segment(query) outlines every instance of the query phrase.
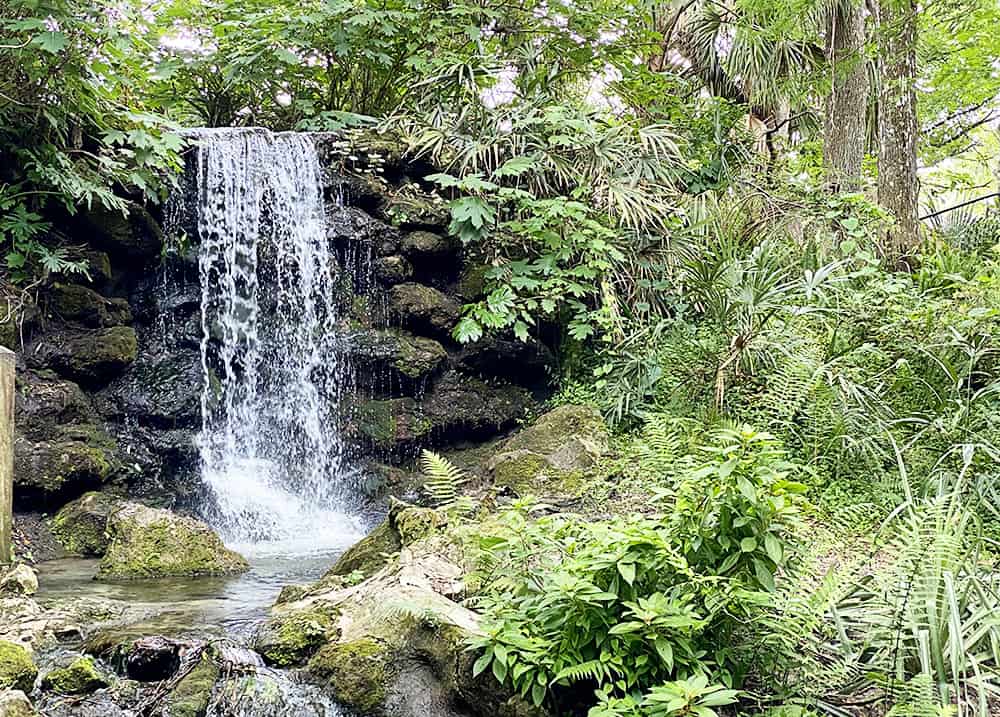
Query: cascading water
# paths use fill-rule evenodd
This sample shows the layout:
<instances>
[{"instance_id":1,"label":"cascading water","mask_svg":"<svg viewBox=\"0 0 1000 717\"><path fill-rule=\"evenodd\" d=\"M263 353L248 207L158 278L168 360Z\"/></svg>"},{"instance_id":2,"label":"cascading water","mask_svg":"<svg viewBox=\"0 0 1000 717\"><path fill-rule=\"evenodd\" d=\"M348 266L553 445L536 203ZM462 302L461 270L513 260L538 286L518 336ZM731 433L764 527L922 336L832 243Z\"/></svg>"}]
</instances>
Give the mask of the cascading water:
<instances>
[{"instance_id":1,"label":"cascading water","mask_svg":"<svg viewBox=\"0 0 1000 717\"><path fill-rule=\"evenodd\" d=\"M338 347L332 256L326 235L320 165L310 138L301 134L229 129L193 131L197 146L197 220L203 332L201 351L204 380L200 442L204 481L215 499L206 516L231 544L300 545L298 552L342 547L359 536L359 525L344 512L352 476L338 430L337 410L348 371Z\"/></svg>"}]
</instances>

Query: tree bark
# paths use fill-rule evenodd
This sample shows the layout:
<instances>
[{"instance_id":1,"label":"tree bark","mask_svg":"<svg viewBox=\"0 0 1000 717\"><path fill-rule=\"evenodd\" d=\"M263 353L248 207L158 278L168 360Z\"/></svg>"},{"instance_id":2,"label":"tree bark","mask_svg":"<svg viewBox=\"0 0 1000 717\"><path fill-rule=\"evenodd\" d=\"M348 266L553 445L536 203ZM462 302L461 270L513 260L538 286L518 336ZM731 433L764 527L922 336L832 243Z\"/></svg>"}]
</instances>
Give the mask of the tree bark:
<instances>
[{"instance_id":1,"label":"tree bark","mask_svg":"<svg viewBox=\"0 0 1000 717\"><path fill-rule=\"evenodd\" d=\"M13 465L15 368L16 358L14 352L0 346L0 566L10 563L13 557L12 532L13 514L12 510L13 492Z\"/></svg>"},{"instance_id":2,"label":"tree bark","mask_svg":"<svg viewBox=\"0 0 1000 717\"><path fill-rule=\"evenodd\" d=\"M881 0L879 7L879 46L880 52L878 202L894 216L895 223L888 233L883 251L887 257L906 263L905 259L919 243L918 189L916 146L918 129L915 91L916 69L917 11L916 0Z\"/></svg>"},{"instance_id":3,"label":"tree bark","mask_svg":"<svg viewBox=\"0 0 1000 717\"><path fill-rule=\"evenodd\" d=\"M835 3L828 16L825 54L831 69L832 79L831 90L826 99L823 157L827 185L834 191L855 191L860 188L863 162L866 148L866 122L869 91L869 82L865 59L865 17L863 5L853 0Z\"/></svg>"}]
</instances>

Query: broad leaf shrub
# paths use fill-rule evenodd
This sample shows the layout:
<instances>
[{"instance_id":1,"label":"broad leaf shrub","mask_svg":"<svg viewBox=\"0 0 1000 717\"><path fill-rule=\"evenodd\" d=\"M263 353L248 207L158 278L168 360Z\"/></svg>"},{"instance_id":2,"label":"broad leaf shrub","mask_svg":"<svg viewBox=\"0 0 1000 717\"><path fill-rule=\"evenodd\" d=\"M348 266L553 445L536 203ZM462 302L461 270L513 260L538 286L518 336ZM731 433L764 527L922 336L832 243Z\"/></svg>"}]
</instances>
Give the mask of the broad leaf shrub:
<instances>
[{"instance_id":1,"label":"broad leaf shrub","mask_svg":"<svg viewBox=\"0 0 1000 717\"><path fill-rule=\"evenodd\" d=\"M533 702L556 710L603 705L592 714L709 715L712 707L730 702L750 667L746 652L734 649L736 632L768 602L777 574L798 552L794 536L804 484L798 481L806 470L788 461L773 436L745 427L719 430L655 499L652 516L592 522L560 514L531 520L529 503L519 505L502 516L502 528L481 537L484 589L477 600L484 613L484 634L471 640L470 648L481 652L473 668L477 675L486 671ZM614 712L625 698L640 712ZM685 702L663 696L679 690Z\"/></svg>"}]
</instances>

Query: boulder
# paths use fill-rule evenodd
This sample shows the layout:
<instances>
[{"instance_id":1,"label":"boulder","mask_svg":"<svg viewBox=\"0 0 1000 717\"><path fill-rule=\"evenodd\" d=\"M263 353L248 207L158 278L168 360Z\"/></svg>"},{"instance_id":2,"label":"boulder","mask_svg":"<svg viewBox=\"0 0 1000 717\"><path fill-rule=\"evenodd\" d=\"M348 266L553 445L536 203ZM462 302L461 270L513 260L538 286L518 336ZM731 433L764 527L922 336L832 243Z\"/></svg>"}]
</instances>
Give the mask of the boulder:
<instances>
[{"instance_id":1,"label":"boulder","mask_svg":"<svg viewBox=\"0 0 1000 717\"><path fill-rule=\"evenodd\" d=\"M389 308L391 313L401 324L404 328L442 338L448 338L460 316L460 306L456 301L440 291L431 287L415 283L404 283L391 287L389 294Z\"/></svg>"},{"instance_id":2,"label":"boulder","mask_svg":"<svg viewBox=\"0 0 1000 717\"><path fill-rule=\"evenodd\" d=\"M107 299L91 288L77 284L55 283L49 291L49 309L63 319L78 322L93 328L117 326L131 323L133 317L127 300L118 298Z\"/></svg>"},{"instance_id":3,"label":"boulder","mask_svg":"<svg viewBox=\"0 0 1000 717\"><path fill-rule=\"evenodd\" d=\"M90 693L108 686L110 682L98 669L92 658L81 656L65 667L55 669L47 673L43 678L41 684L42 689L50 691L63 695L78 695Z\"/></svg>"},{"instance_id":4,"label":"boulder","mask_svg":"<svg viewBox=\"0 0 1000 717\"><path fill-rule=\"evenodd\" d=\"M408 397L364 402L355 408L352 427L364 441L392 454L411 454L417 447L452 444L462 441L487 438L512 427L535 403L526 389L507 384L491 384L450 370L444 374L419 401Z\"/></svg>"},{"instance_id":5,"label":"boulder","mask_svg":"<svg viewBox=\"0 0 1000 717\"><path fill-rule=\"evenodd\" d=\"M486 466L497 484L519 492L562 493L576 493L583 473L608 451L609 443L607 427L600 413L591 406L564 405L554 409L540 417L533 425L519 432L501 444Z\"/></svg>"},{"instance_id":6,"label":"boulder","mask_svg":"<svg viewBox=\"0 0 1000 717\"><path fill-rule=\"evenodd\" d=\"M162 230L150 214L138 204L130 203L127 213L106 208L97 203L81 214L81 220L85 231L90 231L91 243L118 257L146 262L156 258L160 253L163 242Z\"/></svg>"},{"instance_id":7,"label":"boulder","mask_svg":"<svg viewBox=\"0 0 1000 717\"><path fill-rule=\"evenodd\" d=\"M117 326L108 328L48 334L34 345L31 352L26 355L26 360L33 368L51 368L60 375L88 386L104 385L123 371L137 356L138 344L134 329L128 326Z\"/></svg>"},{"instance_id":8,"label":"boulder","mask_svg":"<svg viewBox=\"0 0 1000 717\"><path fill-rule=\"evenodd\" d=\"M245 559L235 552L226 548L219 537L209 526L193 518L176 515L167 510L151 508L135 503L125 503L110 515L107 528L109 543L96 577L101 580L123 580L175 576L227 575L245 572L249 567Z\"/></svg>"},{"instance_id":9,"label":"boulder","mask_svg":"<svg viewBox=\"0 0 1000 717\"><path fill-rule=\"evenodd\" d=\"M267 664L279 667L290 667L303 664L318 648L335 638L337 629L335 623L336 611L320 605L311 609L276 613L259 628L254 639L254 648L264 659Z\"/></svg>"},{"instance_id":10,"label":"boulder","mask_svg":"<svg viewBox=\"0 0 1000 717\"><path fill-rule=\"evenodd\" d=\"M107 526L109 517L121 504L121 499L109 493L92 491L68 503L56 514L51 523L51 531L60 544L71 554L83 556L100 556L105 553L108 545Z\"/></svg>"},{"instance_id":11,"label":"boulder","mask_svg":"<svg viewBox=\"0 0 1000 717\"><path fill-rule=\"evenodd\" d=\"M399 231L371 216L357 207L337 205L327 209L326 222L326 237L338 250L338 254L342 257L347 268L353 268L356 258L348 255L352 253L356 255L359 247L365 247L376 256L390 255L397 251L399 239Z\"/></svg>"},{"instance_id":12,"label":"boulder","mask_svg":"<svg viewBox=\"0 0 1000 717\"><path fill-rule=\"evenodd\" d=\"M338 701L365 714L371 713L385 702L389 676L391 653L388 646L377 640L369 638L361 638L349 642L327 644L309 662L308 669L312 675L326 682Z\"/></svg>"},{"instance_id":13,"label":"boulder","mask_svg":"<svg viewBox=\"0 0 1000 717\"><path fill-rule=\"evenodd\" d=\"M138 418L145 423L165 428L190 427L200 427L203 374L200 352L189 347L160 353L144 353L120 376L111 383L103 394L110 400L109 412L116 416Z\"/></svg>"},{"instance_id":14,"label":"boulder","mask_svg":"<svg viewBox=\"0 0 1000 717\"><path fill-rule=\"evenodd\" d=\"M406 233L402 238L400 244L401 252L410 259L416 261L439 260L453 258L460 248L460 244L451 237L427 231L422 230Z\"/></svg>"},{"instance_id":15,"label":"boulder","mask_svg":"<svg viewBox=\"0 0 1000 717\"><path fill-rule=\"evenodd\" d=\"M365 375L371 377L376 388L387 381L389 387L410 388L438 371L447 359L448 353L441 344L433 339L413 335L402 330L371 330L355 332L348 338L349 352L354 365L365 366Z\"/></svg>"},{"instance_id":16,"label":"boulder","mask_svg":"<svg viewBox=\"0 0 1000 717\"><path fill-rule=\"evenodd\" d=\"M22 645L0 639L0 690L9 689L19 690L26 693L30 693L34 684L38 671L28 651Z\"/></svg>"},{"instance_id":17,"label":"boulder","mask_svg":"<svg viewBox=\"0 0 1000 717\"><path fill-rule=\"evenodd\" d=\"M404 230L426 229L433 231L444 231L449 225L451 218L447 203L438 195L425 192L416 183L408 183L392 194L378 210L378 216L391 224Z\"/></svg>"},{"instance_id":18,"label":"boulder","mask_svg":"<svg viewBox=\"0 0 1000 717\"><path fill-rule=\"evenodd\" d=\"M376 259L374 263L374 271L376 278L384 284L391 286L397 284L405 282L412 278L414 271L412 264L405 257L397 255L391 255Z\"/></svg>"},{"instance_id":19,"label":"boulder","mask_svg":"<svg viewBox=\"0 0 1000 717\"><path fill-rule=\"evenodd\" d=\"M30 567L22 563L10 568L0 576L0 595L7 596L32 596L38 591L38 581L36 572Z\"/></svg>"},{"instance_id":20,"label":"boulder","mask_svg":"<svg viewBox=\"0 0 1000 717\"><path fill-rule=\"evenodd\" d=\"M0 689L0 717L37 717L37 713L34 709L24 691L18 690Z\"/></svg>"}]
</instances>

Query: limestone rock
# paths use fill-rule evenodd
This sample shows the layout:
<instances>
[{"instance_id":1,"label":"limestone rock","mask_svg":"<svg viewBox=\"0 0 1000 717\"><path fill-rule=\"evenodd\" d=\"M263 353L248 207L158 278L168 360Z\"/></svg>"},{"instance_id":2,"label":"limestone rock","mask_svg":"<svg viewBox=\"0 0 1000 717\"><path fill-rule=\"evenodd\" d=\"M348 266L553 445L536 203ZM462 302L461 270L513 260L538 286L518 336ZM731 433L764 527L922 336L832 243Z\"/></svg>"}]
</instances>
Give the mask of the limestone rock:
<instances>
[{"instance_id":1,"label":"limestone rock","mask_svg":"<svg viewBox=\"0 0 1000 717\"><path fill-rule=\"evenodd\" d=\"M128 301L119 298L107 299L89 287L76 284L56 283L49 290L49 308L63 319L76 321L94 328L117 326L131 323L132 316Z\"/></svg>"},{"instance_id":2,"label":"limestone rock","mask_svg":"<svg viewBox=\"0 0 1000 717\"><path fill-rule=\"evenodd\" d=\"M310 660L308 668L311 674L325 681L338 701L363 713L371 713L385 701L390 657L389 648L375 639L362 638L346 643L337 643L326 645Z\"/></svg>"},{"instance_id":3,"label":"limestone rock","mask_svg":"<svg viewBox=\"0 0 1000 717\"><path fill-rule=\"evenodd\" d=\"M541 417L531 426L517 433L501 445L487 466L497 484L522 492L560 493L574 492L581 473L592 466L608 449L608 432L602 417L596 409L586 406L564 405L552 410Z\"/></svg>"},{"instance_id":4,"label":"limestone rock","mask_svg":"<svg viewBox=\"0 0 1000 717\"><path fill-rule=\"evenodd\" d=\"M163 241L162 232L154 219L144 208L136 204L130 204L127 215L119 211L108 209L96 204L82 213L81 219L85 229L90 231L93 243L116 256L144 262L154 259L159 255Z\"/></svg>"},{"instance_id":5,"label":"limestone rock","mask_svg":"<svg viewBox=\"0 0 1000 717\"><path fill-rule=\"evenodd\" d=\"M35 439L51 439L63 425L75 423L92 423L97 419L89 398L75 382L59 378L53 371L18 371L16 378L15 411L15 424L21 433Z\"/></svg>"},{"instance_id":6,"label":"limestone rock","mask_svg":"<svg viewBox=\"0 0 1000 717\"><path fill-rule=\"evenodd\" d=\"M351 259L351 249L356 254L359 247L364 247L377 256L389 255L397 251L399 236L398 230L373 217L357 207L338 205L327 210L326 225L327 239L339 249L344 259ZM351 260L344 263L350 266Z\"/></svg>"},{"instance_id":7,"label":"limestone rock","mask_svg":"<svg viewBox=\"0 0 1000 717\"><path fill-rule=\"evenodd\" d=\"M168 352L153 354L144 353L119 377L112 382L105 393L113 405L112 411L115 416L142 418L145 422L161 426L178 427L200 427L203 373L200 352L194 349L184 348Z\"/></svg>"},{"instance_id":8,"label":"limestone rock","mask_svg":"<svg viewBox=\"0 0 1000 717\"><path fill-rule=\"evenodd\" d=\"M485 336L480 340L470 344L463 345L458 357L458 364L465 370L485 378L494 378L513 382L523 386L543 387L551 383L553 377L556 373L556 359L551 350L539 341L532 339L524 341L513 338L505 338L493 336Z\"/></svg>"},{"instance_id":9,"label":"limestone rock","mask_svg":"<svg viewBox=\"0 0 1000 717\"><path fill-rule=\"evenodd\" d=\"M69 553L84 556L99 556L104 554L108 545L107 528L108 518L120 505L122 500L106 492L91 491L65 505L52 520L51 529L55 537Z\"/></svg>"},{"instance_id":10,"label":"limestone rock","mask_svg":"<svg viewBox=\"0 0 1000 717\"><path fill-rule=\"evenodd\" d=\"M414 182L396 191L379 209L379 215L393 225L405 230L423 229L444 231L450 223L450 213L447 205L441 197L424 192Z\"/></svg>"},{"instance_id":11,"label":"limestone rock","mask_svg":"<svg viewBox=\"0 0 1000 717\"><path fill-rule=\"evenodd\" d=\"M0 595L13 596L30 596L36 593L38 589L38 580L35 571L26 564L18 564L0 576Z\"/></svg>"},{"instance_id":12,"label":"limestone rock","mask_svg":"<svg viewBox=\"0 0 1000 717\"><path fill-rule=\"evenodd\" d=\"M83 656L76 659L65 667L54 669L44 676L41 683L42 689L51 691L63 695L74 695L87 694L106 687L110 684L108 679L99 671L92 658Z\"/></svg>"},{"instance_id":13,"label":"limestone rock","mask_svg":"<svg viewBox=\"0 0 1000 717\"><path fill-rule=\"evenodd\" d=\"M453 257L460 248L459 242L450 237L427 231L421 230L408 233L403 236L401 242L401 252L412 260L439 260Z\"/></svg>"},{"instance_id":14,"label":"limestone rock","mask_svg":"<svg viewBox=\"0 0 1000 717\"><path fill-rule=\"evenodd\" d=\"M399 552L402 546L402 542L393 522L387 517L366 536L342 554L325 576L346 576L356 572L367 578L379 570L388 562L389 558Z\"/></svg>"},{"instance_id":15,"label":"limestone rock","mask_svg":"<svg viewBox=\"0 0 1000 717\"><path fill-rule=\"evenodd\" d=\"M128 326L117 326L109 328L83 331L68 331L61 334L49 334L35 345L34 349L25 359L35 368L50 368L65 377L89 386L103 385L122 372L137 356L138 345L135 330Z\"/></svg>"},{"instance_id":16,"label":"limestone rock","mask_svg":"<svg viewBox=\"0 0 1000 717\"><path fill-rule=\"evenodd\" d=\"M7 689L19 690L26 693L31 693L38 670L34 663L30 654L23 646L4 640L0 640L0 690Z\"/></svg>"},{"instance_id":17,"label":"limestone rock","mask_svg":"<svg viewBox=\"0 0 1000 717\"><path fill-rule=\"evenodd\" d=\"M389 294L389 304L391 313L401 322L402 326L419 333L426 333L440 337L448 337L460 317L460 306L456 301L440 291L431 287L415 283L403 283L392 287Z\"/></svg>"},{"instance_id":18,"label":"limestone rock","mask_svg":"<svg viewBox=\"0 0 1000 717\"><path fill-rule=\"evenodd\" d=\"M220 538L205 524L195 519L174 514L166 510L151 508L135 503L125 503L108 518L109 545L98 569L97 579L118 580L173 576L225 575L245 572L249 566L243 557L224 546Z\"/></svg>"},{"instance_id":19,"label":"limestone rock","mask_svg":"<svg viewBox=\"0 0 1000 717\"><path fill-rule=\"evenodd\" d=\"M10 690L0 689L0 717L37 717L37 713L32 706L24 691L18 690Z\"/></svg>"}]
</instances>

